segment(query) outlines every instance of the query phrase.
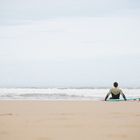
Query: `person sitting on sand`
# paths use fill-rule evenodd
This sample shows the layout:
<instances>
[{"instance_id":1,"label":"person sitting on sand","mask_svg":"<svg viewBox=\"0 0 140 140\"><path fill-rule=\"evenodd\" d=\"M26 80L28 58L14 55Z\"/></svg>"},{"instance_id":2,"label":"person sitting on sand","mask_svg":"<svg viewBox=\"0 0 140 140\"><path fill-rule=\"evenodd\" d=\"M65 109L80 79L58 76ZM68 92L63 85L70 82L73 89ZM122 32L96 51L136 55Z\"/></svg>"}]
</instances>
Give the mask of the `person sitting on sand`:
<instances>
[{"instance_id":1,"label":"person sitting on sand","mask_svg":"<svg viewBox=\"0 0 140 140\"><path fill-rule=\"evenodd\" d=\"M112 97L109 99L119 99L120 97L120 93L124 99L125 100L127 100L124 94L120 88L118 88L118 83L116 82L114 82L113 86L115 87L111 88L105 98L105 102L111 93Z\"/></svg>"}]
</instances>

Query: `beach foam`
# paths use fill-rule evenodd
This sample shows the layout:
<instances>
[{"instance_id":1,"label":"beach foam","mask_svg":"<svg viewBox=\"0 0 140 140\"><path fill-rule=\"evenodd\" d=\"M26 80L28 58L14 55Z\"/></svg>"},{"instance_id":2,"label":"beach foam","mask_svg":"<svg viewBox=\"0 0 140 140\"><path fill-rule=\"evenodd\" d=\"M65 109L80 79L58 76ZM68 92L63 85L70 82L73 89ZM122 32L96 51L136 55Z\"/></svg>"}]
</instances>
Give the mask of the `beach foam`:
<instances>
[{"instance_id":1,"label":"beach foam","mask_svg":"<svg viewBox=\"0 0 140 140\"><path fill-rule=\"evenodd\" d=\"M100 100L104 99L104 98L109 90L108 88L95 88L97 89L92 88L88 89L90 88L1 88L0 91L0 100ZM123 90L127 98L135 98L140 97L140 89L125 89Z\"/></svg>"}]
</instances>

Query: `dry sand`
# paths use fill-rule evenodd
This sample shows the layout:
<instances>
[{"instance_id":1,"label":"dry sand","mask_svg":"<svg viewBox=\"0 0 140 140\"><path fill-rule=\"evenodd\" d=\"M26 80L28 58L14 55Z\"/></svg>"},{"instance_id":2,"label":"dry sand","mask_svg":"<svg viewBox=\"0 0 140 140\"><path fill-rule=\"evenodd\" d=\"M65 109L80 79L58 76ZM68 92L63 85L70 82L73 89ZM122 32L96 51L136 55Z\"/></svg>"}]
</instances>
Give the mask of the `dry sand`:
<instances>
[{"instance_id":1,"label":"dry sand","mask_svg":"<svg viewBox=\"0 0 140 140\"><path fill-rule=\"evenodd\" d=\"M24 101L0 101L0 140L126 140L140 140L140 102L119 102L83 101L66 101L68 102L62 101Z\"/></svg>"}]
</instances>

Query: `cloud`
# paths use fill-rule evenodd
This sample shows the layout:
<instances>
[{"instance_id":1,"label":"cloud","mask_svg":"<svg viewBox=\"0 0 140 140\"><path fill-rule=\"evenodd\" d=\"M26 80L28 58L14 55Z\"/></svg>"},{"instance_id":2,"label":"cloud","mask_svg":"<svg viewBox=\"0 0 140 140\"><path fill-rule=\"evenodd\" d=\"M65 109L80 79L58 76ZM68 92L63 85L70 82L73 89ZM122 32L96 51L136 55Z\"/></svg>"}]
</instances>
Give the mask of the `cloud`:
<instances>
[{"instance_id":1,"label":"cloud","mask_svg":"<svg viewBox=\"0 0 140 140\"><path fill-rule=\"evenodd\" d=\"M87 59L106 58L115 56L132 55L140 55L139 42L139 36L140 30L139 23L140 25L140 20L136 18L76 18L61 18L59 19L54 19L38 21L32 23L20 25L5 27L1 27L0 39L2 46L0 47L1 51L1 55L3 53L0 57L4 59L17 60L47 60L70 59Z\"/></svg>"},{"instance_id":2,"label":"cloud","mask_svg":"<svg viewBox=\"0 0 140 140\"><path fill-rule=\"evenodd\" d=\"M44 19L60 17L96 17L100 16L101 17L111 15L117 15L117 13L124 12L120 14L127 14L125 15L132 14L134 17L133 12L129 13L131 11L129 10L139 9L140 7L140 2L137 0L133 0L133 2L129 0L102 0L73 0L69 1L63 0L26 0L22 1L16 0L2 0L0 3L0 17L2 20L15 19L20 19L18 20L25 19L33 19L31 20L38 19Z\"/></svg>"}]
</instances>

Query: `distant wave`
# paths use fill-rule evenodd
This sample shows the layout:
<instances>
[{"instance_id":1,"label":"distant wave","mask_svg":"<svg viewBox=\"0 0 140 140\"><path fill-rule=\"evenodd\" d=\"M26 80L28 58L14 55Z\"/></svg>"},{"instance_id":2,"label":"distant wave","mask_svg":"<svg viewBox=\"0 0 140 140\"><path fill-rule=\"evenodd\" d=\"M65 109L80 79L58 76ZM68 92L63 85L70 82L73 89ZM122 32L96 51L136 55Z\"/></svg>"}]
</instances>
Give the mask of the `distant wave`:
<instances>
[{"instance_id":1,"label":"distant wave","mask_svg":"<svg viewBox=\"0 0 140 140\"><path fill-rule=\"evenodd\" d=\"M104 98L107 93L109 89L108 88L102 89L103 88L97 89L98 88L94 89L78 88L79 89L71 88L62 88L64 89L58 88L44 88L46 89L40 88L42 89L36 88L0 88L0 100L100 100L104 99ZM124 93L125 93L126 97L140 97L140 89L123 89Z\"/></svg>"}]
</instances>

